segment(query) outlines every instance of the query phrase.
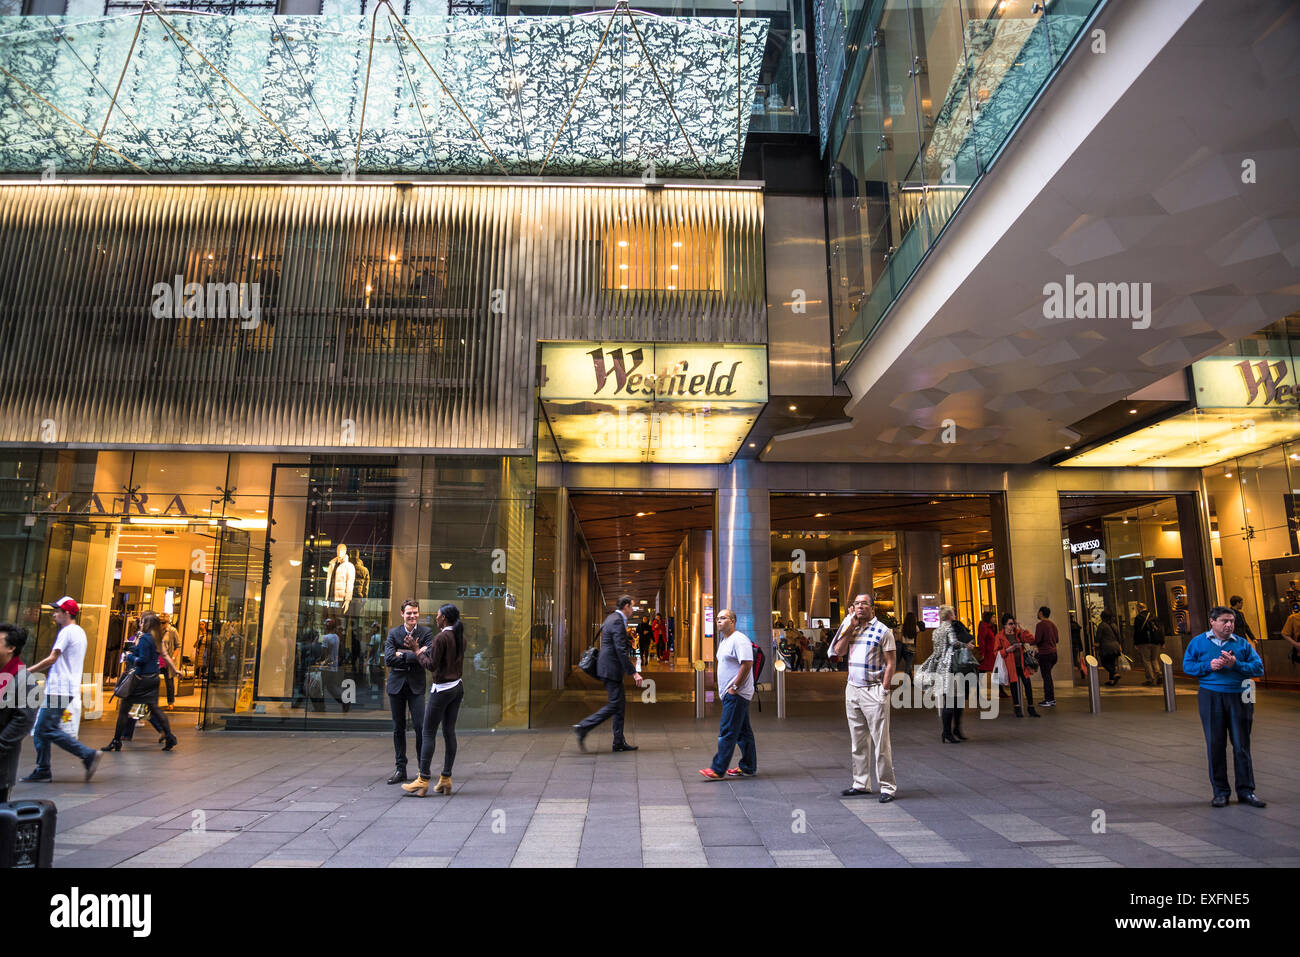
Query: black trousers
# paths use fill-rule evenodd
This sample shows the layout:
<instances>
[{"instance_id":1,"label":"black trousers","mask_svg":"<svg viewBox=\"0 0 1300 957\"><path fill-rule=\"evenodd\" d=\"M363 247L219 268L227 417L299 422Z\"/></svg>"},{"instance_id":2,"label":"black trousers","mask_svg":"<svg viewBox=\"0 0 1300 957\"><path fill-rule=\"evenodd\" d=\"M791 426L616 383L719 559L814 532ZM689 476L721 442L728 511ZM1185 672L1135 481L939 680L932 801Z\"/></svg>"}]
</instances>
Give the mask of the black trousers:
<instances>
[{"instance_id":1,"label":"black trousers","mask_svg":"<svg viewBox=\"0 0 1300 957\"><path fill-rule=\"evenodd\" d=\"M445 745L442 774L450 778L457 752L457 741L455 731L458 714L464 695L464 681L450 689L440 692L431 692L424 717L423 742L420 752L419 775L427 780L431 778L431 767L436 748L437 735L440 724Z\"/></svg>"},{"instance_id":2,"label":"black trousers","mask_svg":"<svg viewBox=\"0 0 1300 957\"><path fill-rule=\"evenodd\" d=\"M1198 706L1207 745L1209 772L1214 795L1226 797L1231 794L1227 773L1226 758L1226 744L1231 740L1236 788L1238 796L1254 791L1253 763L1250 752L1250 733L1253 720L1253 704L1243 701L1241 692L1219 692L1201 688L1198 693Z\"/></svg>"},{"instance_id":3,"label":"black trousers","mask_svg":"<svg viewBox=\"0 0 1300 957\"><path fill-rule=\"evenodd\" d=\"M425 698L423 694L416 694L406 685L399 694L388 693L393 724L393 738L396 768L404 773L408 765L406 745L407 715L409 710L411 724L415 733L415 752L418 759L422 751Z\"/></svg>"},{"instance_id":4,"label":"black trousers","mask_svg":"<svg viewBox=\"0 0 1300 957\"><path fill-rule=\"evenodd\" d=\"M1026 675L1022 675L1019 682L1013 683L1009 685L1013 701L1014 707L1017 712L1021 711L1021 696L1020 691L1023 686L1028 710L1032 711L1034 708L1034 702L1032 684L1030 677Z\"/></svg>"},{"instance_id":5,"label":"black trousers","mask_svg":"<svg viewBox=\"0 0 1300 957\"><path fill-rule=\"evenodd\" d=\"M164 667L161 671L165 685L167 701L169 707L174 706L175 690L175 673L168 667Z\"/></svg>"},{"instance_id":6,"label":"black trousers","mask_svg":"<svg viewBox=\"0 0 1300 957\"><path fill-rule=\"evenodd\" d=\"M1043 696L1043 701L1054 701L1054 685L1052 671L1058 660L1058 653L1039 653L1039 665L1044 687Z\"/></svg>"},{"instance_id":7,"label":"black trousers","mask_svg":"<svg viewBox=\"0 0 1300 957\"><path fill-rule=\"evenodd\" d=\"M156 675L138 679L137 692L129 697L120 699L119 710L116 722L114 740L131 740L135 722L129 715L130 708L137 704L146 704L150 710L148 721L158 731L168 737L173 736L166 714L158 705L160 679Z\"/></svg>"},{"instance_id":8,"label":"black trousers","mask_svg":"<svg viewBox=\"0 0 1300 957\"><path fill-rule=\"evenodd\" d=\"M609 698L608 703L600 709L579 723L579 727L585 731L589 731L609 718L613 717L613 735L615 744L624 744L624 724L626 704L626 696L623 679L618 680L602 679Z\"/></svg>"}]
</instances>

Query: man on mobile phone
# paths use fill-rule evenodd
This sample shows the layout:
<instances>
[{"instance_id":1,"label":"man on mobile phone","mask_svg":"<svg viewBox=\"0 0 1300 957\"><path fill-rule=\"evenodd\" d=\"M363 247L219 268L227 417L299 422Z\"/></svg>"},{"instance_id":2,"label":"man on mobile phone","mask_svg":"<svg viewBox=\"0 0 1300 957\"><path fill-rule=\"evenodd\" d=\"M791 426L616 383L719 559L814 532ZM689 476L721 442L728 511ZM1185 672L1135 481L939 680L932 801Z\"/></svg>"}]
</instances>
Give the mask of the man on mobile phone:
<instances>
[{"instance_id":1,"label":"man on mobile phone","mask_svg":"<svg viewBox=\"0 0 1300 957\"><path fill-rule=\"evenodd\" d=\"M1234 635L1235 614L1231 608L1216 605L1210 612L1210 630L1193 638L1187 645L1183 665L1185 675L1199 678L1198 706L1206 740L1210 777L1213 789L1212 807L1225 807L1231 793L1226 768L1226 744L1232 742L1235 780L1239 803L1262 808L1267 804L1256 796L1250 745L1250 734L1253 717L1253 695L1249 679L1263 675L1262 659L1247 640Z\"/></svg>"}]
</instances>

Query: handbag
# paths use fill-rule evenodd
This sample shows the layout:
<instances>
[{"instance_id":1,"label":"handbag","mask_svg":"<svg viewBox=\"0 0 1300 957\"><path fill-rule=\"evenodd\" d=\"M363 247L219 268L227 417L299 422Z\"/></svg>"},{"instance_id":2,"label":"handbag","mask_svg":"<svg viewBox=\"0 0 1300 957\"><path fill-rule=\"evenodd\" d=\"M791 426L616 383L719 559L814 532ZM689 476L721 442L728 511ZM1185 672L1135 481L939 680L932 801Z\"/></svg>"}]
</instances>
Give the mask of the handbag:
<instances>
[{"instance_id":1,"label":"handbag","mask_svg":"<svg viewBox=\"0 0 1300 957\"><path fill-rule=\"evenodd\" d=\"M1026 646L1023 650L1023 662L1026 673L1036 672L1039 668L1039 664L1038 655L1035 649Z\"/></svg>"},{"instance_id":2,"label":"handbag","mask_svg":"<svg viewBox=\"0 0 1300 957\"><path fill-rule=\"evenodd\" d=\"M952 672L963 676L977 673L979 668L979 662L969 647L961 647L955 651L952 662Z\"/></svg>"},{"instance_id":3,"label":"handbag","mask_svg":"<svg viewBox=\"0 0 1300 957\"><path fill-rule=\"evenodd\" d=\"M1120 673L1132 671L1132 662L1127 655L1121 654L1118 659L1118 670Z\"/></svg>"},{"instance_id":4,"label":"handbag","mask_svg":"<svg viewBox=\"0 0 1300 957\"><path fill-rule=\"evenodd\" d=\"M324 697L324 689L321 671L317 669L313 669L308 672L304 678L303 687L303 696L310 699L319 699Z\"/></svg>"},{"instance_id":5,"label":"handbag","mask_svg":"<svg viewBox=\"0 0 1300 957\"><path fill-rule=\"evenodd\" d=\"M598 679L598 668L599 644L594 644L585 651L582 656L579 663L579 668L591 677Z\"/></svg>"},{"instance_id":6,"label":"handbag","mask_svg":"<svg viewBox=\"0 0 1300 957\"><path fill-rule=\"evenodd\" d=\"M137 687L139 680L137 670L133 667L123 674L119 679L113 691L113 696L124 699L131 697Z\"/></svg>"}]
</instances>

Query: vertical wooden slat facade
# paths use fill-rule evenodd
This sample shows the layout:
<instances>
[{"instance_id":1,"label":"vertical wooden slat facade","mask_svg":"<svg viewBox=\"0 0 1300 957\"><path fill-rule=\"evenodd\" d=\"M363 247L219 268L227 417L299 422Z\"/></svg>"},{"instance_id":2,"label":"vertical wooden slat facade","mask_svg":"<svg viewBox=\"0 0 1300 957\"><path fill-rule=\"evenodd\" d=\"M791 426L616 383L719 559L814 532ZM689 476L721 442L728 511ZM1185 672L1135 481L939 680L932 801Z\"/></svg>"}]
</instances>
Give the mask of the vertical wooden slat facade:
<instances>
[{"instance_id":1,"label":"vertical wooden slat facade","mask_svg":"<svg viewBox=\"0 0 1300 957\"><path fill-rule=\"evenodd\" d=\"M200 183L0 185L0 322L6 347L0 364L0 445L68 444L77 446L287 450L521 451L531 448L537 341L549 339L760 343L766 341L761 192L743 189L527 184L201 184ZM155 316L155 283L172 284L179 274L185 283L257 283L261 325L246 330L239 315L186 315L181 301L170 316ZM673 255L687 256L679 276L718 276L709 288L668 290L661 280ZM618 288L619 257L625 257L636 288ZM615 251L614 234L633 238Z\"/></svg>"}]
</instances>

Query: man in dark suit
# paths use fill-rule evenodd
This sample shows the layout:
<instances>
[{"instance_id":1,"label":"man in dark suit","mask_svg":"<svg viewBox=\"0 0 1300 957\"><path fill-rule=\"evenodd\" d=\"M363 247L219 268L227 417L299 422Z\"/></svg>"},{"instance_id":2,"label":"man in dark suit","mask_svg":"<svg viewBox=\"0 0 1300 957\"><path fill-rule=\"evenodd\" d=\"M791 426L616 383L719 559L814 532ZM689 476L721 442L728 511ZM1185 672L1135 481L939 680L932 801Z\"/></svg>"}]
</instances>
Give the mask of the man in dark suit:
<instances>
[{"instance_id":1,"label":"man in dark suit","mask_svg":"<svg viewBox=\"0 0 1300 957\"><path fill-rule=\"evenodd\" d=\"M608 616L601 629L597 673L606 688L609 700L606 705L573 727L581 750L585 751L585 737L593 728L612 716L614 737L613 752L634 751L636 746L628 744L624 737L624 718L626 703L623 675L632 674L638 687L642 684L642 675L637 671L629 655L629 638L627 632L628 615L633 605L632 596L624 595L618 599L617 610Z\"/></svg>"},{"instance_id":2,"label":"man in dark suit","mask_svg":"<svg viewBox=\"0 0 1300 957\"><path fill-rule=\"evenodd\" d=\"M389 669L386 684L394 726L393 738L395 752L396 770L386 782L391 785L407 781L406 714L408 710L415 733L417 757L421 750L426 682L426 672L418 662L416 652L406 647L409 635L421 649L432 642L434 635L428 627L419 624L419 604L414 598L404 601L401 608L403 623L390 630L384 643L384 661Z\"/></svg>"}]
</instances>

